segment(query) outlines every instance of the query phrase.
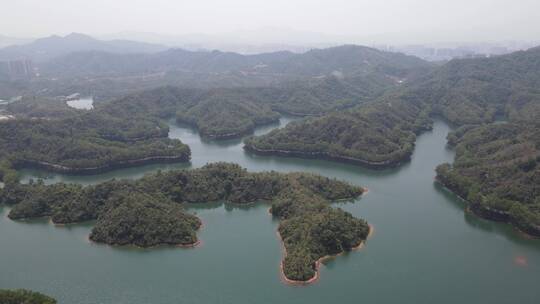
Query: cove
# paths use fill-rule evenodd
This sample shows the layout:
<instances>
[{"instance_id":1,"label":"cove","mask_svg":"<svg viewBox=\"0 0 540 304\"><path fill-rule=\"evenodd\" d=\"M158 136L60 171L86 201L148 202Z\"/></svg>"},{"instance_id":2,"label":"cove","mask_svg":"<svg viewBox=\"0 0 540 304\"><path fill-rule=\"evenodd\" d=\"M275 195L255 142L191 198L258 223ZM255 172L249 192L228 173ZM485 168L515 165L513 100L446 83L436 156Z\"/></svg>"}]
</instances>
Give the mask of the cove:
<instances>
[{"instance_id":1,"label":"cove","mask_svg":"<svg viewBox=\"0 0 540 304\"><path fill-rule=\"evenodd\" d=\"M205 223L198 235L203 245L194 249L163 248L146 250L129 248L117 248L89 243L87 239L91 225L56 227L43 220L16 222L6 219L8 208L2 208L0 219L0 287L5 288L28 288L47 293L64 303L322 303L330 302L409 303L539 303L537 283L540 279L540 241L528 239L507 225L483 220L464 211L464 203L434 182L435 168L440 163L453 161L453 152L445 147L449 126L436 120L433 131L419 135L411 162L394 169L376 171L345 164L323 161L251 155L242 149L241 141L203 142L194 130L172 124L170 136L181 139L192 148L193 156L191 164L153 165L121 170L94 176L68 176L31 170L23 170L24 181L41 175L49 183L61 181L89 184L112 178L137 178L145 173L161 169L200 167L208 162L221 161L235 162L251 171L273 170L282 172L305 171L345 180L369 188L369 193L356 201L337 205L375 226L375 232L364 248L325 262L320 271L321 278L316 284L305 287L289 286L280 281L279 264L282 252L276 234L277 223L267 212L268 206L264 204L242 207L226 204L204 204L190 207ZM278 126L269 126L255 131L260 134ZM290 119L281 119L280 125L286 124Z\"/></svg>"}]
</instances>

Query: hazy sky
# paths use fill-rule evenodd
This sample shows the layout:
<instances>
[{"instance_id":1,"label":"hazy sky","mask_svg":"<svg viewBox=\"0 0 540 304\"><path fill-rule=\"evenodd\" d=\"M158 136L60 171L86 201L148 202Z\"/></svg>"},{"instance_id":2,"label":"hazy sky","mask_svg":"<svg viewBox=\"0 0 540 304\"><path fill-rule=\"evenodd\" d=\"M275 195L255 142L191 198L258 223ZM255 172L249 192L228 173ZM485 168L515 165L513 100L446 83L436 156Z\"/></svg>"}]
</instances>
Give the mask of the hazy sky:
<instances>
[{"instance_id":1,"label":"hazy sky","mask_svg":"<svg viewBox=\"0 0 540 304\"><path fill-rule=\"evenodd\" d=\"M74 32L93 34L102 34L126 31L139 31L178 35L190 33L207 33L212 34L243 30L256 30L261 28L274 27L354 37L395 37L405 40L441 41L472 40L540 40L540 0L327 0L135 0L1 0L2 14L0 21L0 35L24 37L33 37Z\"/></svg>"}]
</instances>

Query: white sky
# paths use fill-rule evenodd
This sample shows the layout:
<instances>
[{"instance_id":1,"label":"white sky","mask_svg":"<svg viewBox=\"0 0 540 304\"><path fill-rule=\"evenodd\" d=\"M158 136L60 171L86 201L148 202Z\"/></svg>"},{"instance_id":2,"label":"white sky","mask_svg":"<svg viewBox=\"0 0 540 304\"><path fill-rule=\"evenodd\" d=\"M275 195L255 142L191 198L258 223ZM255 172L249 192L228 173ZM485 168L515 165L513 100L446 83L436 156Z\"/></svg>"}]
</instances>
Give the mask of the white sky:
<instances>
[{"instance_id":1,"label":"white sky","mask_svg":"<svg viewBox=\"0 0 540 304\"><path fill-rule=\"evenodd\" d=\"M1 13L0 22L0 35L20 37L36 37L74 32L93 34L103 34L127 31L136 31L178 35L192 33L203 33L214 34L242 30L255 30L268 27L274 27L354 37L367 37L385 34L389 37L423 40L427 42L456 40L540 40L540 0L330 0L139 0L0 0Z\"/></svg>"}]
</instances>

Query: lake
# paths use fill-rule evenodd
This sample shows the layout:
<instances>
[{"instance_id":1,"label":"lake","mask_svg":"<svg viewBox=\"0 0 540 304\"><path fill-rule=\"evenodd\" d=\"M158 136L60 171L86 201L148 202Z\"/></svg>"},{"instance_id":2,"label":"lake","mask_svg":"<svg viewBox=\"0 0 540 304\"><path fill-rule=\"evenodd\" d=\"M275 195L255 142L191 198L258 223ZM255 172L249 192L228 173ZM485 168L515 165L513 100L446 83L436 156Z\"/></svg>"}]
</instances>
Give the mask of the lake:
<instances>
[{"instance_id":1,"label":"lake","mask_svg":"<svg viewBox=\"0 0 540 304\"><path fill-rule=\"evenodd\" d=\"M93 109L93 103L94 101L92 97L84 97L86 98L81 98L67 101L68 106L72 107L73 108L85 110L89 110Z\"/></svg>"},{"instance_id":2,"label":"lake","mask_svg":"<svg viewBox=\"0 0 540 304\"><path fill-rule=\"evenodd\" d=\"M241 141L207 142L201 140L196 131L172 124L170 135L190 145L193 156L191 164L151 165L92 176L68 176L33 170L23 170L24 180L41 175L48 183L64 181L88 184L112 178L138 178L145 173L161 169L200 167L208 162L221 161L236 162L252 171L273 170L282 172L307 171L341 179L369 188L369 192L353 203L335 204L356 216L364 218L376 229L364 248L328 261L321 268L321 279L313 285L302 287L285 285L279 278L279 264L282 253L276 234L277 222L267 213L268 205L261 204L245 207L223 204L205 204L190 207L205 223L198 235L203 245L192 249L171 248L149 249L117 248L89 243L87 237L91 229L91 223L59 227L49 224L47 220L15 222L5 218L9 208L1 209L0 226L0 288L27 288L53 295L61 303L128 303L132 304L155 303L233 303L237 304L270 303L484 303L540 303L538 284L540 280L540 241L528 239L507 225L480 219L464 211L464 204L453 195L434 183L435 168L438 164L453 161L453 152L445 147L449 126L437 120L432 131L419 136L411 162L395 169L377 171L334 162L250 155L242 150ZM257 134L267 132L277 125L258 129ZM281 119L280 125L286 124L290 119Z\"/></svg>"}]
</instances>

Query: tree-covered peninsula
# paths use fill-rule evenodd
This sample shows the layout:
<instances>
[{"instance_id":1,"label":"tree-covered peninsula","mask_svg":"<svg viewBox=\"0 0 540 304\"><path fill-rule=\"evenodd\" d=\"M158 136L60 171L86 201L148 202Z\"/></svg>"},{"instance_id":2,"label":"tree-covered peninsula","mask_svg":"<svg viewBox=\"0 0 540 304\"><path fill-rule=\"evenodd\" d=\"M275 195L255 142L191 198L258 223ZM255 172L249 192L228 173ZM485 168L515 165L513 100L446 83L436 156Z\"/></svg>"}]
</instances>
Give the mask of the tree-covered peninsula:
<instances>
[{"instance_id":1,"label":"tree-covered peninsula","mask_svg":"<svg viewBox=\"0 0 540 304\"><path fill-rule=\"evenodd\" d=\"M440 165L437 169L437 180L445 186L466 200L469 205L469 209L479 216L494 220L508 222L526 233L540 237L540 125L533 123L505 123L486 125L474 128L461 128L449 135L451 144L455 145L456 155L454 163Z\"/></svg>"},{"instance_id":2,"label":"tree-covered peninsula","mask_svg":"<svg viewBox=\"0 0 540 304\"><path fill-rule=\"evenodd\" d=\"M412 153L417 134L431 128L431 122L428 116L428 112L424 105L390 99L370 104L346 111L336 112L319 118L315 118L293 123L282 129L278 129L262 136L245 139L245 150L259 154L265 154L311 158L317 158L357 164L370 167L387 167L397 165L409 159Z\"/></svg>"},{"instance_id":3,"label":"tree-covered peninsula","mask_svg":"<svg viewBox=\"0 0 540 304\"><path fill-rule=\"evenodd\" d=\"M134 117L130 119L122 119L91 112L59 119L38 119L26 118L14 119L0 122L0 158L15 168L24 167L38 167L57 172L80 174L101 172L116 168L155 162L190 161L190 148L177 140L167 138L168 126L158 121L139 117Z\"/></svg>"},{"instance_id":4,"label":"tree-covered peninsula","mask_svg":"<svg viewBox=\"0 0 540 304\"><path fill-rule=\"evenodd\" d=\"M317 261L322 257L348 251L362 243L367 237L369 230L367 223L338 208L331 208L330 203L337 200L356 198L362 194L363 189L340 181L306 173L293 173L285 174L274 172L250 173L236 164L214 163L198 169L158 172L134 181L123 181L113 180L99 184L85 187L79 185L62 183L46 185L39 181L24 185L13 180L0 191L0 202L12 206L8 217L14 220L49 216L54 224L65 224L96 220L90 235L92 241L114 245L134 245L142 247L161 245L195 245L198 241L196 233L202 222L183 208L183 203L200 203L222 201L241 204L263 201L271 201L271 213L281 221L278 230L286 250L282 266L284 274L289 280L306 281L317 275Z\"/></svg>"},{"instance_id":5,"label":"tree-covered peninsula","mask_svg":"<svg viewBox=\"0 0 540 304\"><path fill-rule=\"evenodd\" d=\"M5 304L56 304L57 302L56 300L50 297L40 293L27 290L18 289L20 290L0 290L0 303Z\"/></svg>"}]
</instances>

